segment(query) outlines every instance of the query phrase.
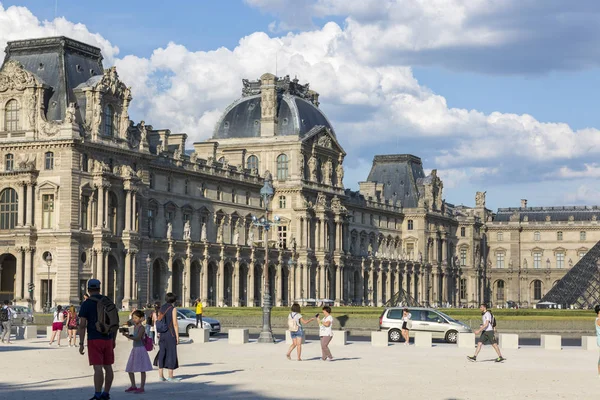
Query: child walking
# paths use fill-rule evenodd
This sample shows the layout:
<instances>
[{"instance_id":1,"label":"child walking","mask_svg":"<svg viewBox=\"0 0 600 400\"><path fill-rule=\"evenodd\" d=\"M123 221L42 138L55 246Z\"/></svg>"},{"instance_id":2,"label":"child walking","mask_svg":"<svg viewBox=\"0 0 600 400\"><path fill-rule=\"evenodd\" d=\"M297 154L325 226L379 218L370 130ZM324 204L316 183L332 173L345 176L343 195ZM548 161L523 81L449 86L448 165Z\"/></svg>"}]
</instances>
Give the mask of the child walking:
<instances>
[{"instance_id":1,"label":"child walking","mask_svg":"<svg viewBox=\"0 0 600 400\"><path fill-rule=\"evenodd\" d=\"M124 336L133 341L133 346L125 371L128 372L131 383L131 386L124 392L139 394L145 393L144 389L146 380L146 371L151 371L153 367L144 344L143 340L145 333L145 329L142 324L144 317L144 312L140 310L137 310L132 313L132 320L134 324L134 332L132 336L125 332L124 331ZM141 372L141 384L139 388L136 386L135 377L135 372Z\"/></svg>"}]
</instances>

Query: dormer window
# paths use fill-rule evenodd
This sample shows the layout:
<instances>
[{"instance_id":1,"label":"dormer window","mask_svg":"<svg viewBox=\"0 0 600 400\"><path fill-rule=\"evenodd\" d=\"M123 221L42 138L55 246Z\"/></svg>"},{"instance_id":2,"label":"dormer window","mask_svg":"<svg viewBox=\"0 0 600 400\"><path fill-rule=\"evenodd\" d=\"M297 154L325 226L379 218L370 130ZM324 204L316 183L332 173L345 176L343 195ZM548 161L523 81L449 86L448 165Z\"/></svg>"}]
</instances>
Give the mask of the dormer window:
<instances>
[{"instance_id":1,"label":"dormer window","mask_svg":"<svg viewBox=\"0 0 600 400\"><path fill-rule=\"evenodd\" d=\"M16 131L20 129L19 122L19 105L17 100L12 99L7 102L5 108L5 131Z\"/></svg>"},{"instance_id":2,"label":"dormer window","mask_svg":"<svg viewBox=\"0 0 600 400\"><path fill-rule=\"evenodd\" d=\"M114 109L111 105L107 105L105 109L104 120L104 134L111 137L114 135L115 131L114 117L115 113L114 114Z\"/></svg>"}]
</instances>

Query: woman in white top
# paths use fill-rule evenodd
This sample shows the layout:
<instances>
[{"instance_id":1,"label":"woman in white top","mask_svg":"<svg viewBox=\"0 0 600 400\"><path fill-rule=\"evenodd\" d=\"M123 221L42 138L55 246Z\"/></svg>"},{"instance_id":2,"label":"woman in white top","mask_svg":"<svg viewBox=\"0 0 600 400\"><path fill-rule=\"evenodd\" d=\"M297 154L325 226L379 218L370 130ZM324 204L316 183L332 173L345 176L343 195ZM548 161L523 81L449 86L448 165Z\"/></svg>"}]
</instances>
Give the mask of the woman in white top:
<instances>
[{"instance_id":1,"label":"woman in white top","mask_svg":"<svg viewBox=\"0 0 600 400\"><path fill-rule=\"evenodd\" d=\"M304 334L303 324L307 324L311 322L317 318L312 318L307 320L303 319L300 307L298 303L294 303L291 308L291 312L287 318L294 320L298 330L290 332L291 334L292 344L288 350L286 356L288 360L291 360L291 353L295 347L297 352L298 361L302 361L301 357L302 341Z\"/></svg>"},{"instance_id":2,"label":"woman in white top","mask_svg":"<svg viewBox=\"0 0 600 400\"><path fill-rule=\"evenodd\" d=\"M61 336L63 328L63 322L65 319L64 313L61 306L59 305L54 313L53 318L52 329L52 333L49 345L53 345L52 344L58 335L58 345L60 348Z\"/></svg>"},{"instance_id":3,"label":"woman in white top","mask_svg":"<svg viewBox=\"0 0 600 400\"><path fill-rule=\"evenodd\" d=\"M328 346L332 339L332 329L333 317L329 314L331 314L331 308L328 306L324 306L322 310L325 316L321 321L319 318L319 314L317 314L317 320L319 324L320 331L319 333L321 345L322 353L322 361L329 361L333 359L333 357L328 347Z\"/></svg>"},{"instance_id":4,"label":"woman in white top","mask_svg":"<svg viewBox=\"0 0 600 400\"><path fill-rule=\"evenodd\" d=\"M402 334L403 336L405 341L404 345L409 345L409 330L412 323L411 320L411 315L409 312L408 308L404 308L403 310L402 321Z\"/></svg>"}]
</instances>

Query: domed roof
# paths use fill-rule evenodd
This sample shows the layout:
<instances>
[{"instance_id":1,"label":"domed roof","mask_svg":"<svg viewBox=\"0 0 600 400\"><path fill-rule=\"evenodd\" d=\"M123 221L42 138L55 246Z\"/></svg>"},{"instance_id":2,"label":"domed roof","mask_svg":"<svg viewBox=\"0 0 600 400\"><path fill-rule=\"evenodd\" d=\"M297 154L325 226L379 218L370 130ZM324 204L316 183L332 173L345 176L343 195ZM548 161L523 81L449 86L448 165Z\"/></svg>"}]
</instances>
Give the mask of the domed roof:
<instances>
[{"instance_id":1,"label":"domed roof","mask_svg":"<svg viewBox=\"0 0 600 400\"><path fill-rule=\"evenodd\" d=\"M316 126L322 126L330 129L334 137L335 134L331 125L327 118L314 103L318 104L318 94L308 90L308 85L303 86L297 84L297 80L290 81L288 77L277 79L277 136L289 136L294 135L302 137ZM251 82L244 80L244 96L229 106L218 121L212 139L242 138L261 137L261 101L260 82Z\"/></svg>"}]
</instances>

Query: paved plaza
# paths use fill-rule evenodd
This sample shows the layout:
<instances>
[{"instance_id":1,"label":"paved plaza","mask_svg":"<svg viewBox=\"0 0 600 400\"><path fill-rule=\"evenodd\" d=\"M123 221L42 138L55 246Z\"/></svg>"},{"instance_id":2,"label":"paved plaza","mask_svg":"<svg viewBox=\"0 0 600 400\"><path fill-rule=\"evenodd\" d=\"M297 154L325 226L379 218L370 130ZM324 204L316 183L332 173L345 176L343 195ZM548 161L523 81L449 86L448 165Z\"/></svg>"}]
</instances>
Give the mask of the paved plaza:
<instances>
[{"instance_id":1,"label":"paved plaza","mask_svg":"<svg viewBox=\"0 0 600 400\"><path fill-rule=\"evenodd\" d=\"M418 399L573 399L576 392L578 400L598 399L600 383L596 371L598 353L574 348L551 351L532 346L522 347L518 350L504 350L504 356L509 360L500 364L493 362L495 355L492 348L484 348L476 364L466 361L467 352L454 345L436 344L431 348L420 348L398 344L382 348L372 347L369 342L352 342L343 347L331 347L335 360L331 362L320 361L320 343L311 340L303 347L303 362L285 360L286 345L283 341L273 345L251 343L237 346L229 345L225 337L206 344L182 344L179 348L180 369L175 373L184 379L179 383L159 383L157 372L150 372L145 395L124 394L130 380L124 371L131 345L120 339L116 351L115 380L111 395L114 400L135 397L150 399L178 398L195 398L199 395L215 398L310 399L390 399L399 397ZM88 399L92 393L92 368L87 365L87 356L80 356L76 348L48 346L44 337L33 340L22 340L0 348L1 366L0 399Z\"/></svg>"}]
</instances>

